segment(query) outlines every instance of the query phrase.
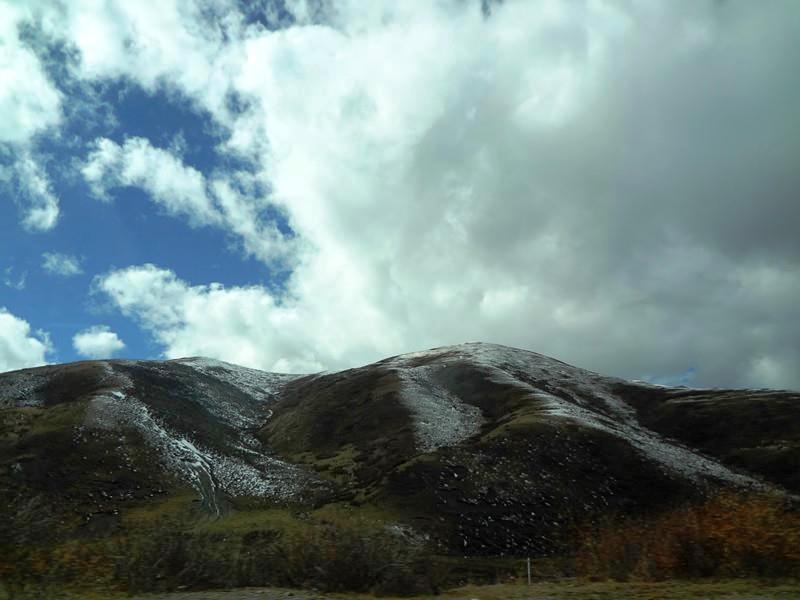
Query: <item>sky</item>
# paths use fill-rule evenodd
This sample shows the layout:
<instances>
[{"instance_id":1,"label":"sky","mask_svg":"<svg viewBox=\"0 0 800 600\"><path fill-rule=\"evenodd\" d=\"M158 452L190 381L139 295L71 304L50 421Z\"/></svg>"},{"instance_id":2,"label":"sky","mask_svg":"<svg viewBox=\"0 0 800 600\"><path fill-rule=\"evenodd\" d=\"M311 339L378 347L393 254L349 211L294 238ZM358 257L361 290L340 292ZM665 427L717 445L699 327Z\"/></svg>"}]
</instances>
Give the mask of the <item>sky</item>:
<instances>
[{"instance_id":1,"label":"sky","mask_svg":"<svg viewBox=\"0 0 800 600\"><path fill-rule=\"evenodd\" d=\"M667 384L800 389L800 5L796 0L503 0L157 0L0 0L0 371L91 358L168 358L202 355L266 370L302 373L347 368L404 352L469 341L487 341L531 350L606 374Z\"/></svg>"}]
</instances>

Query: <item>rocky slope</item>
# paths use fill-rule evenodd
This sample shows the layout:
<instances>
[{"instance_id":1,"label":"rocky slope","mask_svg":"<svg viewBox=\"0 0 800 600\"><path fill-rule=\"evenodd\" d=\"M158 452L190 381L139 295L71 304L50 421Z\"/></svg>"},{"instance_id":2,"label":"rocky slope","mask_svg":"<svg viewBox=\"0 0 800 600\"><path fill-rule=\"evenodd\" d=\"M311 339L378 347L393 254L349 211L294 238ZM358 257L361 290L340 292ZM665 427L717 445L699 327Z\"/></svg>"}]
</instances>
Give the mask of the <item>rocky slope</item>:
<instances>
[{"instance_id":1,"label":"rocky slope","mask_svg":"<svg viewBox=\"0 0 800 600\"><path fill-rule=\"evenodd\" d=\"M574 527L614 514L652 511L721 487L800 490L797 469L800 447L800 394L779 391L673 389L605 377L532 352L488 344L464 344L394 357L356 369L311 375L276 375L199 357L168 361L94 361L0 374L0 500L17 508L34 499L63 523L72 523L80 536L116 530L130 511L165 502L183 490L192 489L206 514L217 519L244 507L279 507L299 513L328 506L377 515L401 535L427 540L443 554L489 556L556 553ZM24 510L11 511L9 527L27 527Z\"/></svg>"}]
</instances>

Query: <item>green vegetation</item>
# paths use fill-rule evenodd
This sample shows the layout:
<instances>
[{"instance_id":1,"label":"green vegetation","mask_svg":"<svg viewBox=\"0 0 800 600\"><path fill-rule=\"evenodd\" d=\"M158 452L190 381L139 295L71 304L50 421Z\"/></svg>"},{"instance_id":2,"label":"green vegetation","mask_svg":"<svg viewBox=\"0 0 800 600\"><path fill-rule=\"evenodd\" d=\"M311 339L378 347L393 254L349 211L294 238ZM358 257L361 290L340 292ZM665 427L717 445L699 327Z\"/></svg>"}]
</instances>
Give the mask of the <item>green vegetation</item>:
<instances>
[{"instance_id":1,"label":"green vegetation","mask_svg":"<svg viewBox=\"0 0 800 600\"><path fill-rule=\"evenodd\" d=\"M388 525L379 509L360 511L332 504L308 513L300 508L270 507L232 512L220 520L209 520L186 493L179 493L160 502L136 507L121 519L119 528L102 537L91 539L47 530L55 525L47 503L33 503L17 511L15 531L25 531L27 537L0 542L0 577L9 593L20 594L32 587L88 587L131 592L154 592L181 589L212 589L247 586L279 585L335 591L350 590L368 592L432 591L440 586L440 566L430 563L424 542Z\"/></svg>"},{"instance_id":2,"label":"green vegetation","mask_svg":"<svg viewBox=\"0 0 800 600\"><path fill-rule=\"evenodd\" d=\"M431 594L466 583L495 584L524 576L523 557L466 557L437 554L426 540L393 523L392 516L379 506L352 507L346 504L330 504L315 510L292 507L268 506L233 511L218 521L206 518L187 492L131 510L121 521L121 527L105 536L60 538L56 543L36 541L49 528L56 526L45 504L33 502L18 509L16 519L23 519L28 536L13 547L1 544L0 577L7 593L22 597L32 588L93 589L133 593L266 586L312 588L326 592L358 592L378 594ZM654 585L660 581L679 578L738 577L765 577L777 580L800 576L800 514L778 496L745 496L725 493L708 500L645 517L610 520L603 526L585 527L573 553L549 558L534 557L534 578L554 580L578 576L583 583L538 585L539 592L578 598L592 589L600 599L622 589L653 593L650 598L682 598L678 584ZM514 586L481 588L476 598L526 597L521 595L491 596L496 592L522 593ZM633 587L622 588L609 583L590 583L610 579L637 582Z\"/></svg>"}]
</instances>

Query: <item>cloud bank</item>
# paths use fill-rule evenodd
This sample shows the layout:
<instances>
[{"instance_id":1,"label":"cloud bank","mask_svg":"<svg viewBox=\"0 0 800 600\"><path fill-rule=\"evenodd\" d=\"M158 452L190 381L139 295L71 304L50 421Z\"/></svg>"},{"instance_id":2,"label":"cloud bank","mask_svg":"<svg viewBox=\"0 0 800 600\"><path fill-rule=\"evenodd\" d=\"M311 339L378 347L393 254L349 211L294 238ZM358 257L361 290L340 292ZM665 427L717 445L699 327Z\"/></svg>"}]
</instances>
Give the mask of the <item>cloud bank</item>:
<instances>
[{"instance_id":1,"label":"cloud bank","mask_svg":"<svg viewBox=\"0 0 800 600\"><path fill-rule=\"evenodd\" d=\"M25 144L35 135L57 124L61 117L61 95L56 87L49 79L39 59L33 50L23 39L21 26L34 20L36 16L31 8L22 3L3 3L0 7L0 39L3 43L3 51L0 55L0 111L3 117L0 123L0 143Z\"/></svg>"},{"instance_id":2,"label":"cloud bank","mask_svg":"<svg viewBox=\"0 0 800 600\"><path fill-rule=\"evenodd\" d=\"M235 5L220 1L202 12L194 4L172 0L151 12L120 1L92 11L80 1L67 5L50 35L65 37L78 53L73 76L87 82L123 78L149 90L163 88L210 117L223 133L217 153L247 162L247 170L202 174L141 139L99 140L82 172L104 194L115 185L138 185L171 215L228 230L267 266L290 255L291 272L282 289L189 284L165 265L132 265L104 275L96 286L119 310L137 320L170 355L205 354L264 368L298 370L348 366L397 352L474 339L525 347L600 371L630 377L694 371L696 384L800 387L800 250L799 223L800 73L793 58L800 53L800 8L794 1L508 2L493 4L488 19L477 2L286 2L289 17L268 10L261 22L243 18ZM289 247L262 214L267 206L282 212L295 237Z\"/></svg>"},{"instance_id":3,"label":"cloud bank","mask_svg":"<svg viewBox=\"0 0 800 600\"><path fill-rule=\"evenodd\" d=\"M24 38L24 25L36 19L35 12L23 3L3 3L0 7L0 44L4 50L0 54L0 160L0 183L4 183L5 191L21 208L21 223L27 230L35 232L47 231L55 227L59 217L59 200L52 190L48 176L31 153L31 146L35 137L57 126L61 121L61 106L62 96L57 87L50 81L40 60Z\"/></svg>"}]
</instances>

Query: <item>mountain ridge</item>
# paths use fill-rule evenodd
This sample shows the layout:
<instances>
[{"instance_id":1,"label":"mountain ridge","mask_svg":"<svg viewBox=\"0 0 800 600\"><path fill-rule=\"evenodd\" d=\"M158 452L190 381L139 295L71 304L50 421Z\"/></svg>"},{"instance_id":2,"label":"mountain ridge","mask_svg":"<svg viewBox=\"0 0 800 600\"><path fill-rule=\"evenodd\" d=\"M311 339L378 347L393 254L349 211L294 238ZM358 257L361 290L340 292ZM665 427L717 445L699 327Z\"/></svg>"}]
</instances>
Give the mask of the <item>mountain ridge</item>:
<instances>
[{"instance_id":1,"label":"mountain ridge","mask_svg":"<svg viewBox=\"0 0 800 600\"><path fill-rule=\"evenodd\" d=\"M79 530L122 528L126 514L193 489L204 512L214 520L254 506L315 510L328 505L380 512L387 522L430 537L439 552L481 556L553 553L579 523L596 522L612 514L644 514L727 488L800 493L796 468L800 441L800 394L786 391L673 388L605 376L532 352L494 344L468 343L394 356L345 371L298 375L269 373L199 356L162 361L109 360L57 365L0 374L0 483L6 499L40 495Z\"/></svg>"}]
</instances>

